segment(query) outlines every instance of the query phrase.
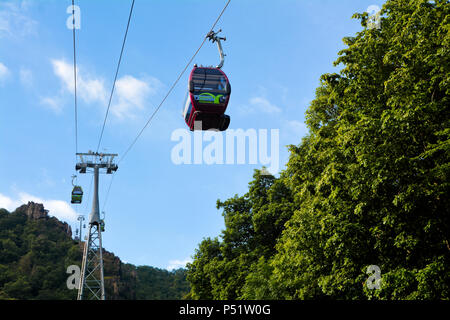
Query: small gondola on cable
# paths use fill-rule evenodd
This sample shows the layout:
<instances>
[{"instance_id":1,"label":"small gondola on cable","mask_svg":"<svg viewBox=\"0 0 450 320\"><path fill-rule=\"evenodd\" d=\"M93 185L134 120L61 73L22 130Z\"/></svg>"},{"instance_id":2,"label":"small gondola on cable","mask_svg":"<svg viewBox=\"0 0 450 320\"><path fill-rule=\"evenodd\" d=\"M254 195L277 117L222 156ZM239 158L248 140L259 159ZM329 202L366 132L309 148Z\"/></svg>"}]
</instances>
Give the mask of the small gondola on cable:
<instances>
[{"instance_id":1,"label":"small gondola on cable","mask_svg":"<svg viewBox=\"0 0 450 320\"><path fill-rule=\"evenodd\" d=\"M224 131L228 128L230 121L230 117L224 114L227 108L229 102L231 91L230 83L226 75L221 69L224 63L224 55L221 44L221 40L226 40L226 38L216 36L221 30L216 33L212 31L206 35L210 41L217 43L221 60L219 65L215 67L207 67L194 65L189 78L187 97L183 112L184 119L191 131L196 130L215 130Z\"/></svg>"},{"instance_id":2,"label":"small gondola on cable","mask_svg":"<svg viewBox=\"0 0 450 320\"><path fill-rule=\"evenodd\" d=\"M82 186L75 185L73 182L73 180L77 177L75 176L76 175L72 176L72 182L73 188L71 198L71 203L75 204L79 204L82 203L83 191L81 187Z\"/></svg>"}]
</instances>

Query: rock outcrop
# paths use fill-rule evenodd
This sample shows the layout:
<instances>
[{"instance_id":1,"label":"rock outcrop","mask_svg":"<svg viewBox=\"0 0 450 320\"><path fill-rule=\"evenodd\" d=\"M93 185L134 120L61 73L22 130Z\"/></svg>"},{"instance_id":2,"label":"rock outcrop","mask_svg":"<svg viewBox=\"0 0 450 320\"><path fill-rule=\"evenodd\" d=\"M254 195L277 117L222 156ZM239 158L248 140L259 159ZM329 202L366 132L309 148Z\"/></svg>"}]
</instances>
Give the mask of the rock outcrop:
<instances>
[{"instance_id":1,"label":"rock outcrop","mask_svg":"<svg viewBox=\"0 0 450 320\"><path fill-rule=\"evenodd\" d=\"M54 217L50 218L48 215L49 211L45 209L43 204L35 203L29 200L28 204L23 205L16 209L16 212L19 212L24 214L30 219L36 220L47 219L55 219L56 223L60 226L62 230L71 237L72 237L72 231L70 225L55 218Z\"/></svg>"},{"instance_id":2,"label":"rock outcrop","mask_svg":"<svg viewBox=\"0 0 450 320\"><path fill-rule=\"evenodd\" d=\"M44 219L48 217L48 210L45 210L43 204L40 204L29 201L28 204L20 206L20 207L16 209L16 212L20 212L26 214L28 218L36 220L40 219Z\"/></svg>"}]
</instances>

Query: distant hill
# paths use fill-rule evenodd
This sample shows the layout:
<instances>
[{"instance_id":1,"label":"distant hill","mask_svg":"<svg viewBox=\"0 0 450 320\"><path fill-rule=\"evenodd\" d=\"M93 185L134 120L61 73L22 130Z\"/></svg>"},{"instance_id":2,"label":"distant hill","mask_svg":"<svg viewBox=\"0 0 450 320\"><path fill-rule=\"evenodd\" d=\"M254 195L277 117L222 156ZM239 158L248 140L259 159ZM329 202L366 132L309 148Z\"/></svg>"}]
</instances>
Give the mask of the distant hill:
<instances>
[{"instance_id":1,"label":"distant hill","mask_svg":"<svg viewBox=\"0 0 450 320\"><path fill-rule=\"evenodd\" d=\"M0 299L76 299L77 290L69 290L66 285L68 275L66 271L68 266L73 265L81 266L83 243L78 243L72 239L72 232L70 226L54 217L49 217L42 204L30 202L11 213L4 209L0 209ZM183 268L171 272L147 266L136 266L122 262L117 256L105 250L103 254L104 261L106 299L182 299L189 291L189 285L186 279L186 272Z\"/></svg>"}]
</instances>

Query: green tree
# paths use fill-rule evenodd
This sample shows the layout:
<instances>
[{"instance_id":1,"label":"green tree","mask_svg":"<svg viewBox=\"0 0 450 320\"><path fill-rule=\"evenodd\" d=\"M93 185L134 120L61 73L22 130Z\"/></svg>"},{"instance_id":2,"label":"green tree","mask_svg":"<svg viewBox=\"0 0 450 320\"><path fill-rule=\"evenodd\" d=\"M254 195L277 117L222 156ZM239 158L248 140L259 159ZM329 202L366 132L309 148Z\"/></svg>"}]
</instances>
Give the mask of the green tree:
<instances>
[{"instance_id":1,"label":"green tree","mask_svg":"<svg viewBox=\"0 0 450 320\"><path fill-rule=\"evenodd\" d=\"M359 299L450 299L449 193L450 118L449 103L450 63L449 59L450 5L447 0L388 0L382 8L381 28L367 28L368 14L355 14L364 28L354 36L343 39L347 47L341 51L335 65L343 66L340 74L324 74L314 100L307 111L308 134L298 146L291 146L289 163L279 178L268 182L256 175L245 197L234 197L218 205L224 208L225 226L221 241L204 241L200 246L189 269L188 279L192 286L191 297L199 298ZM381 267L381 290L369 290L365 284L369 264ZM222 293L230 284L234 284L229 292Z\"/></svg>"},{"instance_id":2,"label":"green tree","mask_svg":"<svg viewBox=\"0 0 450 320\"><path fill-rule=\"evenodd\" d=\"M222 209L225 222L225 226L220 239L205 239L196 251L193 263L188 264L188 274L187 278L191 285L191 297L195 299L239 299L243 297L243 289L248 276L258 263L260 258L270 258L275 252L275 245L284 227L284 223L289 219L292 213L292 197L289 188L280 180L271 175L265 175L259 170L255 170L253 180L249 185L249 192L241 197L236 196L223 202L217 201L217 208Z\"/></svg>"},{"instance_id":3,"label":"green tree","mask_svg":"<svg viewBox=\"0 0 450 320\"><path fill-rule=\"evenodd\" d=\"M27 280L23 277L19 277L15 282L10 282L5 284L3 290L9 297L20 297L23 299L29 299L31 296L32 290L30 285Z\"/></svg>"},{"instance_id":4,"label":"green tree","mask_svg":"<svg viewBox=\"0 0 450 320\"><path fill-rule=\"evenodd\" d=\"M273 259L274 276L286 295L298 298L313 298L325 295L336 298L429 299L449 298L449 211L449 147L449 111L448 107L449 53L449 1L392 1L385 3L382 13L381 29L365 29L354 37L344 39L349 48L342 50L336 64L345 64L342 73L322 76L322 85L308 112L309 137L306 150L292 148L293 156L287 168L296 172L305 168L302 164L313 165L318 169L310 175L293 183L304 187L296 195L298 208L279 245L279 254ZM377 264L383 272L382 290L373 292L363 286L367 265ZM288 268L286 257L291 257L296 268ZM367 15L357 15L365 28ZM286 285L286 279L292 279L294 286ZM306 186L312 183L310 191Z\"/></svg>"},{"instance_id":5,"label":"green tree","mask_svg":"<svg viewBox=\"0 0 450 320\"><path fill-rule=\"evenodd\" d=\"M83 246L72 239L67 232L67 227L55 218L45 217L38 219L29 218L23 213L27 211L27 204L10 213L4 209L0 209L0 299L36 299L41 300L76 299L77 291L68 289L66 285L67 276L66 268L71 265L81 266ZM137 267L131 264L124 264L113 254L104 250L103 256L104 260L105 286L107 299L180 299L186 295L190 289L186 279L186 270L180 269L172 272L149 267ZM142 270L149 270L147 278Z\"/></svg>"}]
</instances>

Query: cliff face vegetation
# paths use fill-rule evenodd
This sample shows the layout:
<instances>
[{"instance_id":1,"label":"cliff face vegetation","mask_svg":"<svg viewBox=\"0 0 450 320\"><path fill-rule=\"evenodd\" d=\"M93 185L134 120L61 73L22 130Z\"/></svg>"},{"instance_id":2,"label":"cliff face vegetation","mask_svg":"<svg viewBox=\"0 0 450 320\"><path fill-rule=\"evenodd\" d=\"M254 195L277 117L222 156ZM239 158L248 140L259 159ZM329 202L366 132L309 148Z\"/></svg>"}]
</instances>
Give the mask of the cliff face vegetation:
<instances>
[{"instance_id":1,"label":"cliff face vegetation","mask_svg":"<svg viewBox=\"0 0 450 320\"><path fill-rule=\"evenodd\" d=\"M66 271L68 266L73 265L81 266L83 243L78 243L73 240L70 226L53 217L49 217L42 204L30 202L11 213L4 209L0 209L0 299L76 299L77 290L68 290L66 282L69 275ZM170 272L166 270L144 266L136 266L122 263L114 254L104 250L105 291L107 299L181 299L189 290L189 286L186 280L185 270L181 269Z\"/></svg>"},{"instance_id":2,"label":"cliff face vegetation","mask_svg":"<svg viewBox=\"0 0 450 320\"><path fill-rule=\"evenodd\" d=\"M306 115L309 133L298 146L290 146L290 160L279 178L263 175L257 170L247 193L218 203L223 210L225 229L219 237L206 239L199 245L192 263L188 265L188 279L192 288L190 297L199 299L450 299L450 165L450 112L449 108L450 60L450 3L446 0L388 0L382 8L379 28L368 28L368 14L356 14L364 28L354 36L343 39L347 47L341 51L335 64L343 66L340 74L324 74ZM378 266L381 273L380 289L369 289L367 269L372 265Z\"/></svg>"}]
</instances>

